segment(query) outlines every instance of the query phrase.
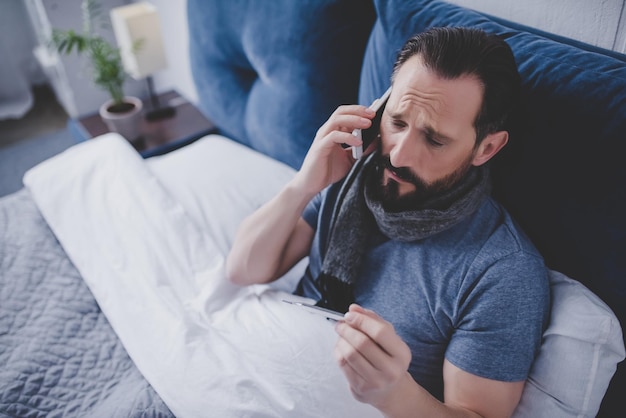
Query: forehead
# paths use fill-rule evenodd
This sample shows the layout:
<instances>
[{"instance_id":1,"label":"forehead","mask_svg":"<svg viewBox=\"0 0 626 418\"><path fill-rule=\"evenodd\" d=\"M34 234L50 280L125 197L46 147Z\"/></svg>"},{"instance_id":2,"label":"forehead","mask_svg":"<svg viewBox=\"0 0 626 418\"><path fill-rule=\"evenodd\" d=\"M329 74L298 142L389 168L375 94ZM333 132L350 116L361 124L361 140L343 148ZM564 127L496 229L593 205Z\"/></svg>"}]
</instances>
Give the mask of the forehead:
<instances>
[{"instance_id":1,"label":"forehead","mask_svg":"<svg viewBox=\"0 0 626 418\"><path fill-rule=\"evenodd\" d=\"M476 76L465 74L457 78L451 79L441 77L424 65L420 56L416 55L410 58L398 68L393 81L394 86L389 104L397 106L397 111L401 111L412 104L420 105L427 108L435 115L461 118L469 122L472 126L481 106L483 97L483 86Z\"/></svg>"}]
</instances>

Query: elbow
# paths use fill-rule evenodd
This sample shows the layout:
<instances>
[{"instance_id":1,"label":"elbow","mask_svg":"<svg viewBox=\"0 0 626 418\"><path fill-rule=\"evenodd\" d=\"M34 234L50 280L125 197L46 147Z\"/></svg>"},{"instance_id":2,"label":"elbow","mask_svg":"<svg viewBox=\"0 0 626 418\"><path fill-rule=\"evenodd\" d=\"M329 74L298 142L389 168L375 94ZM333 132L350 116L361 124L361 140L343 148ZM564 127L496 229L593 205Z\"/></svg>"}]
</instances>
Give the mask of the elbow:
<instances>
[{"instance_id":1,"label":"elbow","mask_svg":"<svg viewBox=\"0 0 626 418\"><path fill-rule=\"evenodd\" d=\"M226 265L225 267L227 280L232 283L239 286L247 286L255 284L262 284L270 282L272 278L268 279L257 274L252 274L246 266L246 263L238 262L229 256L226 260Z\"/></svg>"},{"instance_id":2,"label":"elbow","mask_svg":"<svg viewBox=\"0 0 626 418\"><path fill-rule=\"evenodd\" d=\"M230 273L227 273L227 278L229 282L238 286L242 286L243 287L252 284L245 280L243 276L232 273L228 272Z\"/></svg>"},{"instance_id":3,"label":"elbow","mask_svg":"<svg viewBox=\"0 0 626 418\"><path fill-rule=\"evenodd\" d=\"M226 276L228 281L236 285L240 286L244 286L248 284L245 279L245 274L241 270L238 265L238 264L233 262L229 256L226 261Z\"/></svg>"}]
</instances>

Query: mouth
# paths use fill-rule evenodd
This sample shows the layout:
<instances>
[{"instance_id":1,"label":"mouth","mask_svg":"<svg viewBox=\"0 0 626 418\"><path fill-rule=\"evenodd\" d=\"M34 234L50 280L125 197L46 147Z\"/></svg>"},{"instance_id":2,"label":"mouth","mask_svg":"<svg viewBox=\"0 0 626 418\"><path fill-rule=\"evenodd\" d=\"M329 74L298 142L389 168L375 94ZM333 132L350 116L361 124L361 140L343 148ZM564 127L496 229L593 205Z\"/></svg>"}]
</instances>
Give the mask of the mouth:
<instances>
[{"instance_id":1,"label":"mouth","mask_svg":"<svg viewBox=\"0 0 626 418\"><path fill-rule=\"evenodd\" d=\"M385 168L385 172L387 173L388 178L389 178L399 183L406 183L409 181L400 174L394 170L389 168Z\"/></svg>"},{"instance_id":2,"label":"mouth","mask_svg":"<svg viewBox=\"0 0 626 418\"><path fill-rule=\"evenodd\" d=\"M398 167L400 168L394 167L390 162L385 165L385 170L389 178L390 178L397 182L402 183L408 183L415 184L417 179L415 175L406 167Z\"/></svg>"},{"instance_id":3,"label":"mouth","mask_svg":"<svg viewBox=\"0 0 626 418\"><path fill-rule=\"evenodd\" d=\"M413 185L420 184L419 178L407 167L396 167L391 164L390 157L389 155L381 156L378 162L379 169L382 169L383 179L384 177L386 182L392 180L399 184L409 184Z\"/></svg>"}]
</instances>

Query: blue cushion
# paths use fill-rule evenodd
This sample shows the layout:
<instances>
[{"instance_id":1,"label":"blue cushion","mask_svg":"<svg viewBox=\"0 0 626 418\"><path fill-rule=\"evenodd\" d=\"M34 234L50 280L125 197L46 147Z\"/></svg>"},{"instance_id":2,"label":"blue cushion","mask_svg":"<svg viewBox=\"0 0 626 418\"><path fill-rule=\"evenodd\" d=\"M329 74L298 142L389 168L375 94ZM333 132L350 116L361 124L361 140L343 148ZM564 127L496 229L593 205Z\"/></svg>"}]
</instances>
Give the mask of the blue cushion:
<instances>
[{"instance_id":1,"label":"blue cushion","mask_svg":"<svg viewBox=\"0 0 626 418\"><path fill-rule=\"evenodd\" d=\"M201 109L218 127L223 134L292 166L298 168L316 132L338 105L357 102L359 75L364 49L375 18L373 4L359 0L280 0L264 3L262 8L253 0L188 0L188 17L190 33L190 53L192 73L198 93Z\"/></svg>"},{"instance_id":2,"label":"blue cushion","mask_svg":"<svg viewBox=\"0 0 626 418\"><path fill-rule=\"evenodd\" d=\"M493 163L496 197L507 206L543 254L549 267L582 282L610 306L622 323L626 323L626 188L626 56L576 43L440 1L418 1L382 0L375 2L379 19L375 25L366 50L362 72L359 102L368 104L386 89L397 52L408 37L429 27L438 26L471 26L502 35L512 47L523 79L523 118L513 133L510 143ZM620 403L618 397L626 392L626 375L623 364L615 376L604 403Z\"/></svg>"}]
</instances>

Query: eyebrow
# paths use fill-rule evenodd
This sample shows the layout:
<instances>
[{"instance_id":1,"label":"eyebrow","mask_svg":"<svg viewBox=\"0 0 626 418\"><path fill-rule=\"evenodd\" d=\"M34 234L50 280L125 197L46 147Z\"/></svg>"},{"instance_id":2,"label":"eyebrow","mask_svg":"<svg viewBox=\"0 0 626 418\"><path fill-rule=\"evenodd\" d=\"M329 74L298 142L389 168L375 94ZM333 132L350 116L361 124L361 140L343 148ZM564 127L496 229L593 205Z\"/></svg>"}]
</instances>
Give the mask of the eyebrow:
<instances>
[{"instance_id":1,"label":"eyebrow","mask_svg":"<svg viewBox=\"0 0 626 418\"><path fill-rule=\"evenodd\" d=\"M424 132L428 135L441 141L448 142L452 142L456 140L435 130L432 126L427 126L422 129L423 133ZM389 115L392 120L403 120L403 116L402 113L396 112L390 112Z\"/></svg>"},{"instance_id":2,"label":"eyebrow","mask_svg":"<svg viewBox=\"0 0 626 418\"><path fill-rule=\"evenodd\" d=\"M426 134L443 142L453 142L455 138L452 138L434 130L431 126L428 126L423 129L424 130Z\"/></svg>"}]
</instances>

